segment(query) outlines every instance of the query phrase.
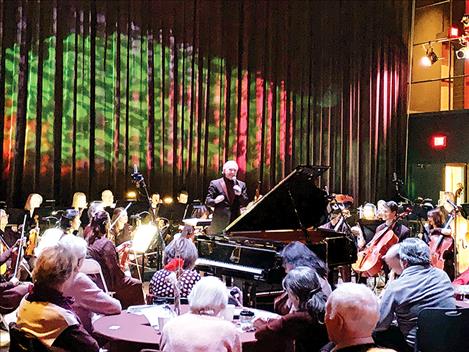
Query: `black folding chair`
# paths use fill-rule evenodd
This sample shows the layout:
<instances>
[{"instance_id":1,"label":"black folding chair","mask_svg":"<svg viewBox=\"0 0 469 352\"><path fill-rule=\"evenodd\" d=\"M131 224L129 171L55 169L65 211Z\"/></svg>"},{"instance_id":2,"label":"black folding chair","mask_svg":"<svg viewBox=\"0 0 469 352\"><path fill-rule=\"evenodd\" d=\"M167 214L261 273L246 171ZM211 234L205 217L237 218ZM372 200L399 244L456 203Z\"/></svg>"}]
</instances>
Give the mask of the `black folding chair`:
<instances>
[{"instance_id":1,"label":"black folding chair","mask_svg":"<svg viewBox=\"0 0 469 352\"><path fill-rule=\"evenodd\" d=\"M469 340L468 336L469 318L469 309L426 308L421 311L418 317L417 324L417 338L415 347L415 351L420 352L465 352L469 351Z\"/></svg>"}]
</instances>

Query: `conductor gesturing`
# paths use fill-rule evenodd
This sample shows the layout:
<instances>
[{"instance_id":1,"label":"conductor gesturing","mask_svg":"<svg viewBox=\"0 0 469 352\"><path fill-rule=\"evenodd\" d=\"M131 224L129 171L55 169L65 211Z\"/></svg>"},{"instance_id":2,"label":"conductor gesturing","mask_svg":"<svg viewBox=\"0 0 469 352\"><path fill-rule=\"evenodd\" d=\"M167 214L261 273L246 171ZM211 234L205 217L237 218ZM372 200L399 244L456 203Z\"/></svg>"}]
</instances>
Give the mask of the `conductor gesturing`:
<instances>
[{"instance_id":1,"label":"conductor gesturing","mask_svg":"<svg viewBox=\"0 0 469 352\"><path fill-rule=\"evenodd\" d=\"M248 202L247 191L246 184L236 178L238 167L237 163L233 160L228 160L223 166L223 177L215 180L211 181L208 189L208 193L205 201L206 205L214 208L212 222L208 230L208 234L219 234L230 223L240 215L240 208L246 206Z\"/></svg>"}]
</instances>

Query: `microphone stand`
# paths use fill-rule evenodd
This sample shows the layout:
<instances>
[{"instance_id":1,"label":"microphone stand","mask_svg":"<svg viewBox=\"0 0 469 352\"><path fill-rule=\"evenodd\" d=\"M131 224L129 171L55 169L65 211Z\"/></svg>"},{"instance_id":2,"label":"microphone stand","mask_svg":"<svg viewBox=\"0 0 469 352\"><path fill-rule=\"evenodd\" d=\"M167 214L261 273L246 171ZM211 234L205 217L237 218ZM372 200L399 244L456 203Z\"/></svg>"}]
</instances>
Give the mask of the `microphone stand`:
<instances>
[{"instance_id":1,"label":"microphone stand","mask_svg":"<svg viewBox=\"0 0 469 352\"><path fill-rule=\"evenodd\" d=\"M157 237L160 243L157 247L157 270L161 269L162 265L162 259L163 255L162 254L165 248L164 240L161 233L156 215L152 210L150 213L152 218L152 222L156 229ZM138 171L136 166L134 164L134 171L131 175L132 180L136 185L138 189L143 189L145 193L145 197L148 203L150 210L151 208L151 200L146 183L145 184L144 176ZM145 258L145 256L143 253L142 264Z\"/></svg>"}]
</instances>

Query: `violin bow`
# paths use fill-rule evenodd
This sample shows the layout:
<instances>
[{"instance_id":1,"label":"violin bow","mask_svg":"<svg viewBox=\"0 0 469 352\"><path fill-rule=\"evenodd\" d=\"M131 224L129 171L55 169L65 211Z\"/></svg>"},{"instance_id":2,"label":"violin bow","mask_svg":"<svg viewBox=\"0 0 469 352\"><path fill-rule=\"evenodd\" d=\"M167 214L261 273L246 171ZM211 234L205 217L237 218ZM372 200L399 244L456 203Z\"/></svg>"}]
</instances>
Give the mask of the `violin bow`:
<instances>
[{"instance_id":1,"label":"violin bow","mask_svg":"<svg viewBox=\"0 0 469 352\"><path fill-rule=\"evenodd\" d=\"M16 277L17 276L20 265L21 260L23 255L23 243L25 236L25 229L27 217L27 215L25 215L23 220L22 229L20 240L20 245L18 249L18 251L17 260L15 264L15 268L14 272L13 277Z\"/></svg>"}]
</instances>

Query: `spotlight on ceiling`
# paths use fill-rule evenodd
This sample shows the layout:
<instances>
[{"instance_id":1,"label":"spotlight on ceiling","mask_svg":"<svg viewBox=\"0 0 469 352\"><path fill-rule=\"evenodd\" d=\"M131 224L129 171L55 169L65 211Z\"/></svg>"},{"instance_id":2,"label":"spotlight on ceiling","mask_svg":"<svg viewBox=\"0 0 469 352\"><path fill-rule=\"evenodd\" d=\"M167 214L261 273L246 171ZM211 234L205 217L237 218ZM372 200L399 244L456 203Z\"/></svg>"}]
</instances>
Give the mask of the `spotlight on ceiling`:
<instances>
[{"instance_id":1,"label":"spotlight on ceiling","mask_svg":"<svg viewBox=\"0 0 469 352\"><path fill-rule=\"evenodd\" d=\"M434 52L432 47L428 47L430 48L426 49L426 53L425 56L423 56L421 60L421 64L424 66L430 67L431 66L438 61L439 58L438 57L435 52Z\"/></svg>"}]
</instances>

